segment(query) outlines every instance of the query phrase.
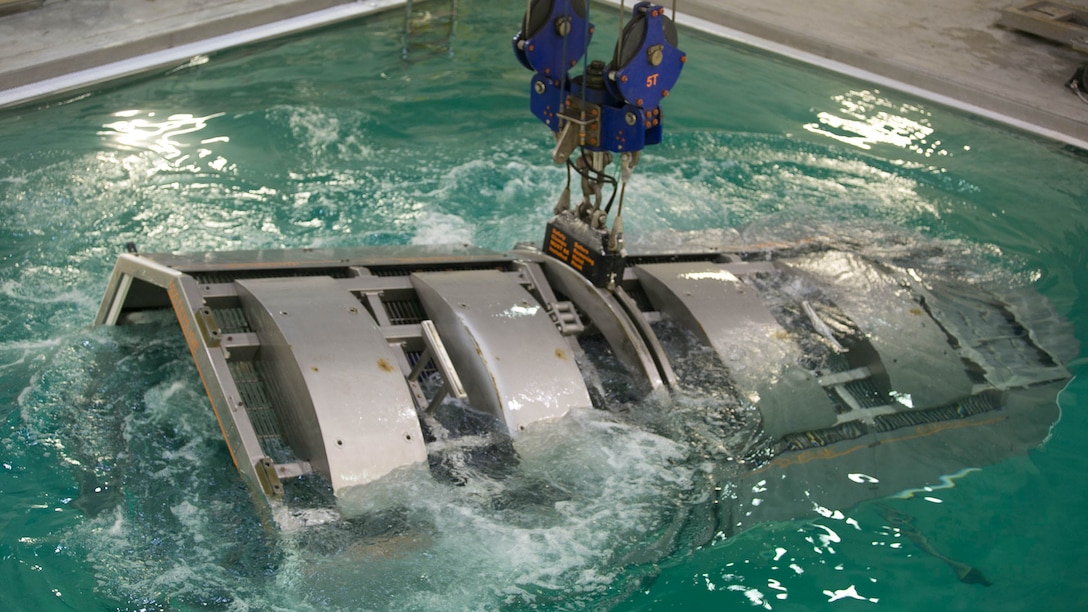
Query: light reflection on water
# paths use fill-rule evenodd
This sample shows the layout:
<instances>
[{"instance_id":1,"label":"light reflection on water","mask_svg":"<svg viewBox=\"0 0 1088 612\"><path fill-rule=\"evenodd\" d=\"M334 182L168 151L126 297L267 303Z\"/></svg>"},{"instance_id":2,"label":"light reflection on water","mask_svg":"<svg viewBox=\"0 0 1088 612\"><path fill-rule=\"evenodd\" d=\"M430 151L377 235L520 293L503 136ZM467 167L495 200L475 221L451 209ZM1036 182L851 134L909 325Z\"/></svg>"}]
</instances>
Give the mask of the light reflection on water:
<instances>
[{"instance_id":1,"label":"light reflection on water","mask_svg":"<svg viewBox=\"0 0 1088 612\"><path fill-rule=\"evenodd\" d=\"M831 98L840 105L836 112L820 111L817 115L818 122L807 123L802 127L806 130L864 150L872 149L874 145L891 145L926 157L950 155L949 151L943 147L941 140L929 140L935 131L929 119L930 114L923 107L910 104L897 104L880 94L879 90L852 90Z\"/></svg>"},{"instance_id":2,"label":"light reflection on water","mask_svg":"<svg viewBox=\"0 0 1088 612\"><path fill-rule=\"evenodd\" d=\"M192 147L191 143L179 141L179 137L206 129L210 120L222 117L224 112L201 117L196 117L190 114L172 114L162 120L157 120L157 113L152 111L127 110L114 113L118 120L105 124L99 134L108 138L121 146L138 150L149 150L172 162L176 166L181 164L190 157L182 151ZM214 136L198 140L199 144L210 144L218 142L229 142L229 136ZM227 163L225 159L217 158L209 165L220 171ZM212 151L208 149L197 149L196 154L200 159L211 155Z\"/></svg>"}]
</instances>

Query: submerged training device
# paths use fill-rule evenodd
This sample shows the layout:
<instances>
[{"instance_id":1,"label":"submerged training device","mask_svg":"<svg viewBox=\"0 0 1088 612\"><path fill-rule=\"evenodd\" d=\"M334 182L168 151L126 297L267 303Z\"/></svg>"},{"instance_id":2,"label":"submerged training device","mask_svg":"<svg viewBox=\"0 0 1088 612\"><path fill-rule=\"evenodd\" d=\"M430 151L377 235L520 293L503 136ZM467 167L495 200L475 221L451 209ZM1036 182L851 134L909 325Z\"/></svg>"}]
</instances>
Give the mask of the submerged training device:
<instances>
[{"instance_id":1,"label":"submerged training device","mask_svg":"<svg viewBox=\"0 0 1088 612\"><path fill-rule=\"evenodd\" d=\"M1001 296L818 242L789 245L691 249L632 254L611 289L596 287L577 269L529 244L501 254L468 247L406 247L120 255L96 320L100 325L139 322L141 311L173 309L238 468L266 510L290 508L290 486L300 476L323 481L337 495L408 466L442 463L440 443L460 436L465 412L484 416L489 434L463 444L514 444L503 460L516 464L517 440L524 432L577 410L612 409L616 398L640 398L656 389L687 391L710 384L706 409L720 426L700 438L724 440L709 452L730 474L728 532L765 519L789 519L813 510L810 494L842 506L934 481L943 475L1025 452L1045 439L1059 415L1054 397L1070 376L1062 365L1077 349L1068 327L1036 293ZM746 478L770 483L760 488L739 485ZM689 365L693 354L706 356L699 366Z\"/></svg>"},{"instance_id":2,"label":"submerged training device","mask_svg":"<svg viewBox=\"0 0 1088 612\"><path fill-rule=\"evenodd\" d=\"M934 251L882 260L826 240L734 246L692 235L680 247L626 253L619 208L609 229L602 189L617 182L604 173L613 153L620 155L619 197L642 148L661 141L661 102L678 78L685 57L676 47L676 28L659 5L637 3L610 62L592 62L579 77L569 77L594 32L586 0L532 0L513 45L519 61L534 72L530 93L532 112L556 134L554 159L581 176L583 200L572 209L567 184L541 245L522 244L503 254L463 245L179 253L126 252L119 256L96 319L97 324L137 323L148 310L174 312L235 463L267 517L276 522L315 496L290 494L293 487L325 488L328 502L407 467L427 465L440 474L444 442L487 447L491 459L516 464L519 437L577 410L613 410L649 394L706 392L699 401L706 427L693 439L717 475L706 491L726 534L763 520L790 518L812 511L814 499L841 507L925 484L968 467L990 463L1040 444L1059 415L1054 397L1070 376L1063 365L1078 352L1069 325L1033 291L1001 296L926 266Z\"/></svg>"}]
</instances>

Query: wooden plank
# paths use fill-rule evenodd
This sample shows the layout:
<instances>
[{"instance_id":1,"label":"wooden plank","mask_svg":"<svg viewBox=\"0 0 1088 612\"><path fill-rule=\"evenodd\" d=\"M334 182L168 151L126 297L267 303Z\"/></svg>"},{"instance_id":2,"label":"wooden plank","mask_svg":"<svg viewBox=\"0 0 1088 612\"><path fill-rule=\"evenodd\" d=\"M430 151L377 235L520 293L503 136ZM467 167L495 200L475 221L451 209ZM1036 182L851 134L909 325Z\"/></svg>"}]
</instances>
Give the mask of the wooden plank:
<instances>
[{"instance_id":1,"label":"wooden plank","mask_svg":"<svg viewBox=\"0 0 1088 612\"><path fill-rule=\"evenodd\" d=\"M998 25L1036 35L1059 43L1068 45L1079 51L1088 52L1088 11L1082 8L1049 1L1029 3L1003 9Z\"/></svg>"}]
</instances>

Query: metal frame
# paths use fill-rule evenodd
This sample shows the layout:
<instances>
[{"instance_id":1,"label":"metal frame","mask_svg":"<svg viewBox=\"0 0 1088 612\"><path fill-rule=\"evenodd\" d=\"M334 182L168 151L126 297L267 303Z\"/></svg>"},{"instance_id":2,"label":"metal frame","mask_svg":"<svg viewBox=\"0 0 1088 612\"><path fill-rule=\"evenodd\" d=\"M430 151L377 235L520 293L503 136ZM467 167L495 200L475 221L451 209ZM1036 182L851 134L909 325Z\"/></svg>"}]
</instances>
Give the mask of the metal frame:
<instances>
[{"instance_id":1,"label":"metal frame","mask_svg":"<svg viewBox=\"0 0 1088 612\"><path fill-rule=\"evenodd\" d=\"M131 311L172 308L237 468L264 508L276 509L288 479L315 473L328 478L336 490L426 458L419 422L433 418L439 405L451 399L492 414L515 440L521 428L590 406L592 390L572 361L583 358L579 337L598 333L641 391L680 386L655 324L670 319L716 351L730 379L722 383L742 401L760 408L762 442L738 462L753 468L838 457L869 438L888 441L939 438L960 427L979 426L1012 433L1009 451L1037 444L1054 419L1028 399L1069 379L1060 357L1047 350L1061 335L1048 315L1028 316L1019 305L988 295L959 296L946 288L941 294L909 273L847 256L879 278L877 288L852 290L883 295L893 321L916 336L906 343L868 337L877 324L834 277L820 277L824 250L808 244L793 251L784 245L769 262L763 249L629 256L623 279L610 289L596 287L576 270L528 245L503 254L466 247L405 247L180 254L124 254L119 257L95 320L96 324L123 324ZM776 275L807 275L839 309L834 330L806 299L788 324L769 311L762 280ZM798 324L840 358L827 368L809 371L796 347L759 357L769 344L791 344ZM386 362L402 416L411 415L408 435L396 417L383 417L378 381L352 381L375 362ZM971 381L934 391L928 381L950 369L971 370ZM340 467L327 461L330 439L361 450ZM990 323L971 329L960 298L987 310ZM366 447L399 449L407 440L417 451L384 463ZM341 372L339 382L326 383L305 371L312 365ZM341 405L330 395L339 387L367 397ZM310 318L303 322L275 321L278 307ZM372 420L353 434L352 414ZM294 412L311 410L312 418L301 426ZM327 363L309 364L325 351L336 353ZM362 443L365 432L376 432L375 442ZM518 412L530 396L536 407ZM779 381L765 386L762 375ZM761 370L746 376L745 366Z\"/></svg>"}]
</instances>

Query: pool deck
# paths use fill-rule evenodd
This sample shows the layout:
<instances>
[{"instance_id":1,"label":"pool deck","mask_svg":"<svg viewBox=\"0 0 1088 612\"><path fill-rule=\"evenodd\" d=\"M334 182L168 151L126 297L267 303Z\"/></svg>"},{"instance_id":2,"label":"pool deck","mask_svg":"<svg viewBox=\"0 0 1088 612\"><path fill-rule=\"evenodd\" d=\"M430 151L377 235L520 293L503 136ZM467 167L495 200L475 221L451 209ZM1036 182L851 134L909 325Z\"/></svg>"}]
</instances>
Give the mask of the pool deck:
<instances>
[{"instance_id":1,"label":"pool deck","mask_svg":"<svg viewBox=\"0 0 1088 612\"><path fill-rule=\"evenodd\" d=\"M1064 85L1078 67L1088 62L1088 55L1068 47L996 25L1002 8L1025 4L1026 0L915 0L909 4L890 0L827 0L805 3L794 0L678 0L679 22L919 96L1088 150L1088 105ZM0 18L0 107L30 105L112 79L149 70L185 64L201 54L402 6L404 0L47 0L42 7ZM1059 0L1065 4L1088 10L1086 0ZM598 29L605 20L597 16Z\"/></svg>"}]
</instances>

